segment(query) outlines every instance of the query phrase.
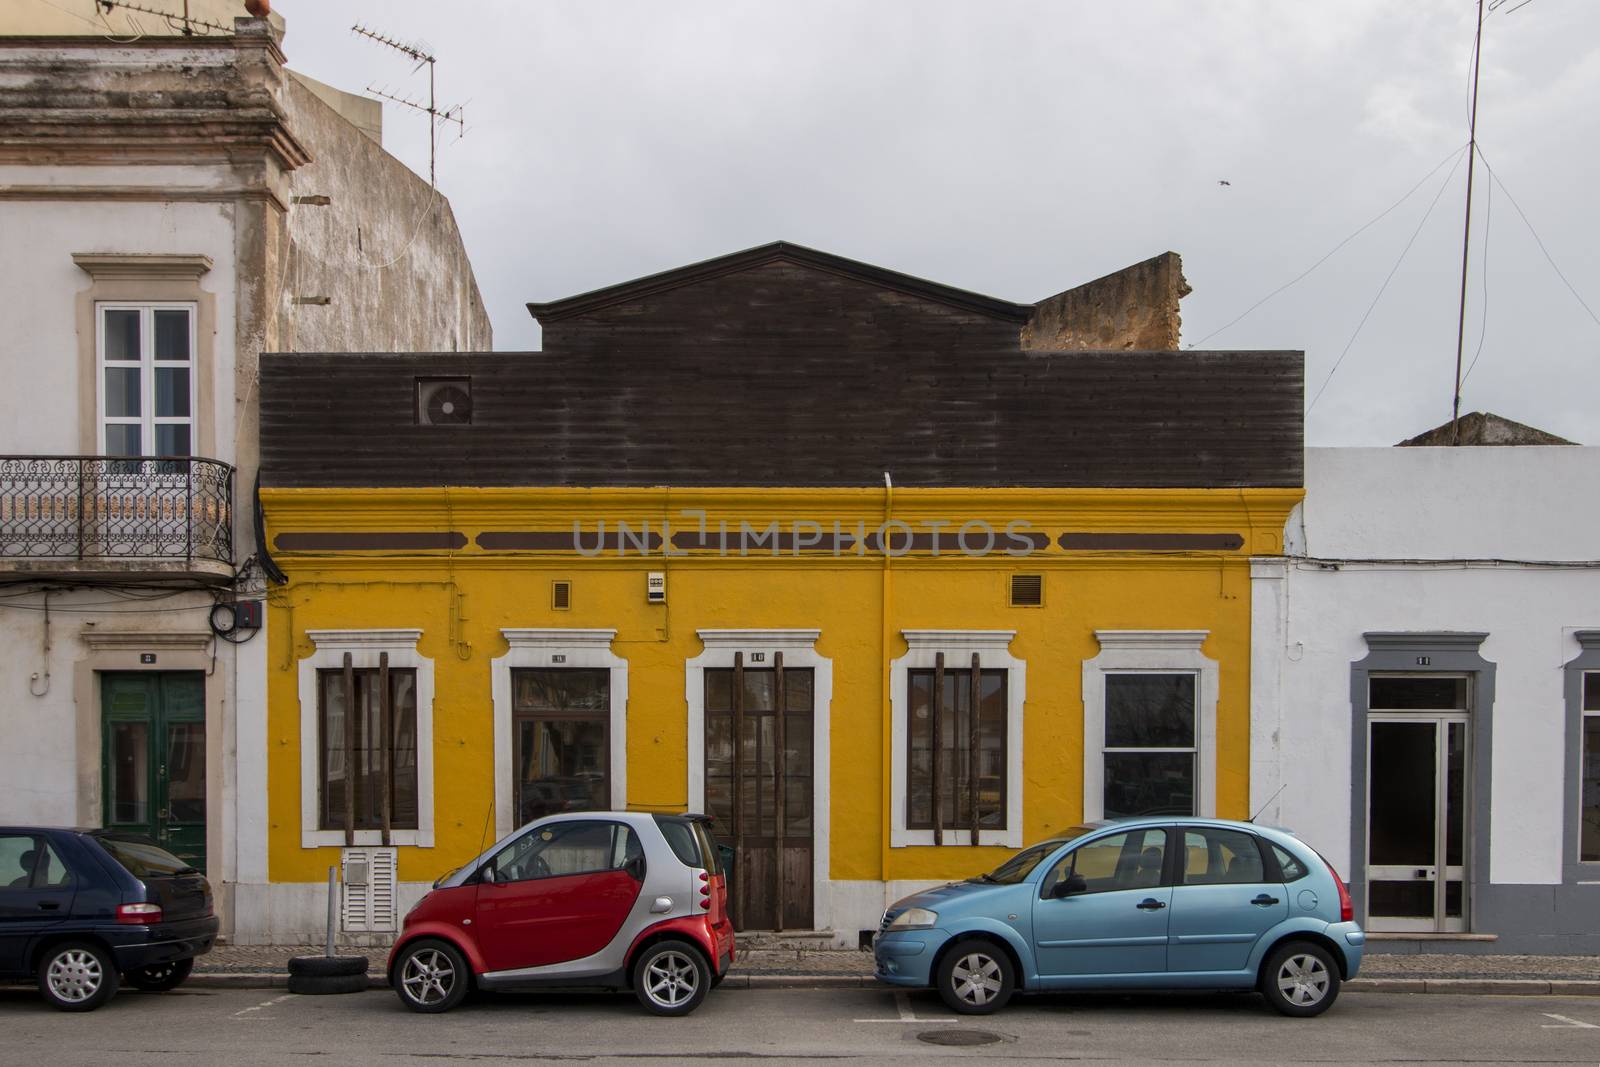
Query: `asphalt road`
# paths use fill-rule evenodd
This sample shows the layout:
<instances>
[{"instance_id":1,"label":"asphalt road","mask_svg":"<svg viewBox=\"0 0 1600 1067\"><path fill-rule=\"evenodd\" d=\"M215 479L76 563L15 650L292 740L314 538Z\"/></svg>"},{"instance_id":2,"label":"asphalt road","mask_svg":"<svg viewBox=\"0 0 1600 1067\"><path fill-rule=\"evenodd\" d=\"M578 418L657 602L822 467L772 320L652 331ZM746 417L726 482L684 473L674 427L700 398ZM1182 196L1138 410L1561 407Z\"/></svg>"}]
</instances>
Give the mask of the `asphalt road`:
<instances>
[{"instance_id":1,"label":"asphalt road","mask_svg":"<svg viewBox=\"0 0 1600 1067\"><path fill-rule=\"evenodd\" d=\"M706 1060L922 1062L941 1056L1016 1061L1211 1063L1600 1063L1600 998L1348 994L1323 1018L1308 1021L1279 1018L1252 995L1024 998L1000 1014L979 1019L952 1017L934 997L873 990L724 990L685 1020L645 1016L631 997L566 994L484 996L440 1017L410 1014L386 991L326 997L298 997L271 990L196 990L159 994L123 993L108 1006L88 1015L57 1014L24 990L0 990L0 1064L141 1065L403 1064L543 1062L702 1064ZM933 1044L942 1040L983 1041L972 1045Z\"/></svg>"}]
</instances>

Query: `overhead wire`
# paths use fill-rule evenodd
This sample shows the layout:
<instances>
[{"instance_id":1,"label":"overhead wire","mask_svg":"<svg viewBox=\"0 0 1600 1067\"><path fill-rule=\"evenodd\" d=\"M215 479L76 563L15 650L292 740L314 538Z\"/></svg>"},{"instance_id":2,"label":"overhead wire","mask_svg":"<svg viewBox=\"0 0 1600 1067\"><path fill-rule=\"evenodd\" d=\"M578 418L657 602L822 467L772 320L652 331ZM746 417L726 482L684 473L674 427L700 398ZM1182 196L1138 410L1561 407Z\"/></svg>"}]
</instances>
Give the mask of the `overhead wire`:
<instances>
[{"instance_id":1,"label":"overhead wire","mask_svg":"<svg viewBox=\"0 0 1600 1067\"><path fill-rule=\"evenodd\" d=\"M1459 153L1456 162L1440 186L1429 206L1372 300L1324 381L1305 411L1308 416L1313 410L1347 356L1404 260L1428 221L1460 164Z\"/></svg>"},{"instance_id":2,"label":"overhead wire","mask_svg":"<svg viewBox=\"0 0 1600 1067\"><path fill-rule=\"evenodd\" d=\"M1487 159L1480 146L1478 153L1491 177L1494 184L1498 186L1524 223L1546 260L1569 291L1596 324L1600 327L1600 318L1593 309L1573 285L1555 261L1538 232L1516 199Z\"/></svg>"},{"instance_id":3,"label":"overhead wire","mask_svg":"<svg viewBox=\"0 0 1600 1067\"><path fill-rule=\"evenodd\" d=\"M1464 142L1443 158L1395 202L1342 239L1330 250L1295 277L1271 291L1226 323L1187 347L1196 348L1229 329L1276 296L1303 280L1357 237L1397 209L1407 201L1442 168L1453 160L1459 162L1459 158L1468 145Z\"/></svg>"}]
</instances>

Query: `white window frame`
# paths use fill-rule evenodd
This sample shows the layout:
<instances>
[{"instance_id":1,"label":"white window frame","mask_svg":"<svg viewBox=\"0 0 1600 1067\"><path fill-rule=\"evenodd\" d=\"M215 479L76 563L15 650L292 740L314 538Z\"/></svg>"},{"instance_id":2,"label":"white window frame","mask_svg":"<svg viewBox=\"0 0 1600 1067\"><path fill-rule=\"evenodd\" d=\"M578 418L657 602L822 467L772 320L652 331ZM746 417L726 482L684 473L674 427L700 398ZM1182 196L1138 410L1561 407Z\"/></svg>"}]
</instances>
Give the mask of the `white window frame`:
<instances>
[{"instance_id":1,"label":"white window frame","mask_svg":"<svg viewBox=\"0 0 1600 1067\"><path fill-rule=\"evenodd\" d=\"M1010 646L1016 630L902 630L908 652L890 663L891 711L891 848L935 846L934 830L906 828L907 750L909 711L909 670L935 668L938 654L945 653L947 669L970 669L971 655L977 652L982 670L1001 669L1007 670L1006 771L1006 822L1002 830L980 828L978 844L1014 848L1023 847L1023 721L1026 693L1026 661L1011 655ZM970 829L944 829L941 842L945 847L972 846Z\"/></svg>"},{"instance_id":2,"label":"white window frame","mask_svg":"<svg viewBox=\"0 0 1600 1067\"><path fill-rule=\"evenodd\" d=\"M199 371L197 348L198 305L194 302L172 301L100 301L95 304L96 364L96 428L98 452L107 455L107 425L138 425L141 429L141 456L156 456L156 425L186 425L189 429L189 456L200 455L197 420ZM189 337L187 361L157 360L155 354L154 312L159 310L185 310L188 314ZM140 314L140 357L138 361L107 361L105 319L109 311L134 311ZM140 415L136 417L106 415L106 371L108 367L121 368L138 367L140 383ZM189 413L187 417L155 415L155 382L157 369L183 368L189 371Z\"/></svg>"},{"instance_id":3,"label":"white window frame","mask_svg":"<svg viewBox=\"0 0 1600 1067\"><path fill-rule=\"evenodd\" d=\"M609 671L608 771L610 809L619 811L627 809L626 756L626 712L628 697L628 662L611 651L616 629L536 628L503 628L500 632L509 645L505 654L491 660L491 691L493 712L495 824L497 841L515 829L514 772L515 748L512 672L517 669L605 669Z\"/></svg>"},{"instance_id":4,"label":"white window frame","mask_svg":"<svg viewBox=\"0 0 1600 1067\"><path fill-rule=\"evenodd\" d=\"M301 847L307 849L346 845L345 830L320 830L319 711L318 671L343 669L344 653L351 652L353 669L379 669L380 654L387 652L390 669L410 669L416 671L417 829L391 829L391 845L434 847L433 716L434 677L433 660L422 656L417 649L422 629L363 629L355 630L306 630L316 650L298 663L298 693L300 705L301 773ZM357 846L374 846L382 844L382 830L362 829L354 831L353 843Z\"/></svg>"},{"instance_id":5,"label":"white window frame","mask_svg":"<svg viewBox=\"0 0 1600 1067\"><path fill-rule=\"evenodd\" d=\"M1101 652L1082 664L1082 686L1084 710L1084 821L1104 819L1104 761L1107 751L1159 752L1163 749L1106 748L1106 675L1114 673L1139 674L1193 674L1196 678L1195 730L1196 774L1194 789L1196 817L1216 817L1216 719L1219 688L1219 663L1200 651L1209 634L1208 630L1096 630Z\"/></svg>"},{"instance_id":6,"label":"white window frame","mask_svg":"<svg viewBox=\"0 0 1600 1067\"><path fill-rule=\"evenodd\" d=\"M705 775L705 670L733 668L735 653L744 652L744 664L751 665L753 653L783 652L785 669L810 669L813 673L813 814L813 915L823 915L826 904L823 894L829 878L831 774L830 725L833 684L832 660L819 654L815 648L821 629L705 629L696 631L703 645L702 654L685 660L685 695L687 711L688 768L687 781L689 809L700 813L706 810ZM771 668L771 660L760 665Z\"/></svg>"}]
</instances>

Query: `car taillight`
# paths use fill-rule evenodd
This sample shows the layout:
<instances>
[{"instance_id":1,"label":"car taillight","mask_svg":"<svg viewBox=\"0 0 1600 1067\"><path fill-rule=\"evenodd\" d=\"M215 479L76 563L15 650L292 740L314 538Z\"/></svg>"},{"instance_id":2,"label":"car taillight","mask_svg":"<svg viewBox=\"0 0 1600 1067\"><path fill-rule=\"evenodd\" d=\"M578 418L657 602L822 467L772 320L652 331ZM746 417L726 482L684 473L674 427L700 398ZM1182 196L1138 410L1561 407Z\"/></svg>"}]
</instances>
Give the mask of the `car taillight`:
<instances>
[{"instance_id":1,"label":"car taillight","mask_svg":"<svg viewBox=\"0 0 1600 1067\"><path fill-rule=\"evenodd\" d=\"M1332 864L1318 853L1319 857L1327 868L1334 881L1338 891L1340 906L1340 922L1353 922L1353 901L1346 884Z\"/></svg>"},{"instance_id":2,"label":"car taillight","mask_svg":"<svg viewBox=\"0 0 1600 1067\"><path fill-rule=\"evenodd\" d=\"M700 888L700 899L699 903L703 911L711 911L712 888L709 873L703 871L699 874Z\"/></svg>"},{"instance_id":3,"label":"car taillight","mask_svg":"<svg viewBox=\"0 0 1600 1067\"><path fill-rule=\"evenodd\" d=\"M116 910L116 919L119 924L149 924L161 922L164 912L159 904L144 902L119 905Z\"/></svg>"}]
</instances>

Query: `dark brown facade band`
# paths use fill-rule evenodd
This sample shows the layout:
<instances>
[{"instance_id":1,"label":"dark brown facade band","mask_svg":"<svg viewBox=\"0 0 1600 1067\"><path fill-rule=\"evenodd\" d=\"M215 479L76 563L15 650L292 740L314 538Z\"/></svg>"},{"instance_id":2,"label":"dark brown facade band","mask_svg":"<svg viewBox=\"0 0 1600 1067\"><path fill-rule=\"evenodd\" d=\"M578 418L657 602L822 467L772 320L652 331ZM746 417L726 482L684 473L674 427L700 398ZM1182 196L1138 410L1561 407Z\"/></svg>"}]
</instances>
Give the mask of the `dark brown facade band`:
<instances>
[{"instance_id":1,"label":"dark brown facade band","mask_svg":"<svg viewBox=\"0 0 1600 1067\"><path fill-rule=\"evenodd\" d=\"M275 548L280 551L386 551L409 550L459 550L468 544L465 534L455 531L422 531L418 532L287 532L276 535L274 539Z\"/></svg>"},{"instance_id":2,"label":"dark brown facade band","mask_svg":"<svg viewBox=\"0 0 1600 1067\"><path fill-rule=\"evenodd\" d=\"M1061 534L1057 541L1061 548L1071 551L1109 551L1120 550L1143 551L1236 551L1244 545L1244 538L1238 534L1117 533L1069 533Z\"/></svg>"},{"instance_id":3,"label":"dark brown facade band","mask_svg":"<svg viewBox=\"0 0 1600 1067\"><path fill-rule=\"evenodd\" d=\"M485 550L507 550L557 552L582 551L592 553L604 551L617 552L660 552L664 540L658 533L648 532L624 537L620 531L605 533L603 540L598 532L586 531L576 535L570 531L487 531L478 534L475 540L478 546Z\"/></svg>"}]
</instances>

